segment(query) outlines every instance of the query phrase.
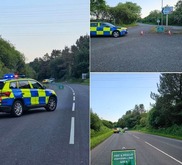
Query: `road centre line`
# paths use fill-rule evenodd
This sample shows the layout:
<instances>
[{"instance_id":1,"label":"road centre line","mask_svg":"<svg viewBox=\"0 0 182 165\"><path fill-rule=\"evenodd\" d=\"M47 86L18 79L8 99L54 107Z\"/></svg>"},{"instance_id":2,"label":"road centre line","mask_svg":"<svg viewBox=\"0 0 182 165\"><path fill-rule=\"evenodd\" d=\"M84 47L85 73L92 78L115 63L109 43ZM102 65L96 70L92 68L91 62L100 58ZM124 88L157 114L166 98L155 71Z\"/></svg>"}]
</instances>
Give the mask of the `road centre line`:
<instances>
[{"instance_id":1,"label":"road centre line","mask_svg":"<svg viewBox=\"0 0 182 165\"><path fill-rule=\"evenodd\" d=\"M75 101L75 96L73 96L73 101Z\"/></svg>"},{"instance_id":2,"label":"road centre line","mask_svg":"<svg viewBox=\"0 0 182 165\"><path fill-rule=\"evenodd\" d=\"M182 164L182 162L176 159L168 154L161 150L149 143L145 141L145 143L157 150L167 156L179 163Z\"/></svg>"},{"instance_id":3,"label":"road centre line","mask_svg":"<svg viewBox=\"0 0 182 165\"><path fill-rule=\"evenodd\" d=\"M72 111L75 111L75 102L73 102L72 109Z\"/></svg>"},{"instance_id":4,"label":"road centre line","mask_svg":"<svg viewBox=\"0 0 182 165\"><path fill-rule=\"evenodd\" d=\"M73 116L71 119L71 124L70 137L69 144L74 144L74 132L75 122L75 118Z\"/></svg>"},{"instance_id":5,"label":"road centre line","mask_svg":"<svg viewBox=\"0 0 182 165\"><path fill-rule=\"evenodd\" d=\"M135 138L140 139L138 136L133 135Z\"/></svg>"}]
</instances>

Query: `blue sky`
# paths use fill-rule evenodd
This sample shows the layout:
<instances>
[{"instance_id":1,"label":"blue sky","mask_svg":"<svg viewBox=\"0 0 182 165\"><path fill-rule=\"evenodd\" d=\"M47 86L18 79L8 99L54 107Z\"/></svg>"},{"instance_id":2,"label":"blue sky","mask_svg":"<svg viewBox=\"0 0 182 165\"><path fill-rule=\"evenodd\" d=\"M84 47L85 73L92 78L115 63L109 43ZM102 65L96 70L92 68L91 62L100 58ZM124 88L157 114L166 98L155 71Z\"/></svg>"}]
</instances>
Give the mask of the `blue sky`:
<instances>
[{"instance_id":1,"label":"blue sky","mask_svg":"<svg viewBox=\"0 0 182 165\"><path fill-rule=\"evenodd\" d=\"M98 114L99 117L113 122L116 121L120 118L125 114L127 110L130 110L134 108L137 103L137 105L142 104L144 104L146 110L150 110L151 106L150 107L150 103L155 103L155 101L150 98L150 94L151 92L158 93L157 90L157 83L159 83L159 73L100 73L93 73L92 71L91 75L90 92L90 107L93 111L93 112Z\"/></svg>"},{"instance_id":2,"label":"blue sky","mask_svg":"<svg viewBox=\"0 0 182 165\"><path fill-rule=\"evenodd\" d=\"M162 0L106 0L106 4L110 6L115 6L120 2L124 3L128 1L130 2L137 3L142 9L141 14L142 12L142 18L148 15L149 15L150 11L154 10L158 9L156 10L161 10L162 2ZM170 6L174 6L178 1L179 0L163 0L163 6L169 5Z\"/></svg>"},{"instance_id":3,"label":"blue sky","mask_svg":"<svg viewBox=\"0 0 182 165\"><path fill-rule=\"evenodd\" d=\"M62 50L66 46L70 47L71 45L75 44L76 40L82 35L89 34L89 22L90 6L89 0L32 0L5 0L1 1L0 10L0 36L5 39L11 42L16 48L18 50L24 54L28 62L32 60L37 57L41 57L47 53L51 53L53 49L57 49Z\"/></svg>"}]
</instances>

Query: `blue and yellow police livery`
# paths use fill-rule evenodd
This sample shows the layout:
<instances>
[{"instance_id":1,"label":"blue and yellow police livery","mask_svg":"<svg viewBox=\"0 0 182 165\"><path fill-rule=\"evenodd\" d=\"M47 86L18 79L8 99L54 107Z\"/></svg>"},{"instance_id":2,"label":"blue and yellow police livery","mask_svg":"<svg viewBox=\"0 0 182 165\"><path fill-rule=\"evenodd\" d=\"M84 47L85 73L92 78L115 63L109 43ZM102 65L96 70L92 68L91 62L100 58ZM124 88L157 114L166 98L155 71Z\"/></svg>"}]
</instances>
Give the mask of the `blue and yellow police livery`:
<instances>
[{"instance_id":1,"label":"blue and yellow police livery","mask_svg":"<svg viewBox=\"0 0 182 165\"><path fill-rule=\"evenodd\" d=\"M0 80L0 112L5 112L10 113L14 116L20 116L24 113L22 112L31 108L40 107L45 107L47 111L53 111L56 109L57 103L57 97L55 91L51 90L52 89L47 89L41 84L37 81L33 79L27 78L14 78L17 76L12 74L7 74L4 78Z\"/></svg>"},{"instance_id":2,"label":"blue and yellow police livery","mask_svg":"<svg viewBox=\"0 0 182 165\"><path fill-rule=\"evenodd\" d=\"M127 34L128 32L127 28L123 27L118 27L110 23L104 22L91 22L90 25L90 35L93 36L112 36L116 38L120 36L123 36Z\"/></svg>"}]
</instances>

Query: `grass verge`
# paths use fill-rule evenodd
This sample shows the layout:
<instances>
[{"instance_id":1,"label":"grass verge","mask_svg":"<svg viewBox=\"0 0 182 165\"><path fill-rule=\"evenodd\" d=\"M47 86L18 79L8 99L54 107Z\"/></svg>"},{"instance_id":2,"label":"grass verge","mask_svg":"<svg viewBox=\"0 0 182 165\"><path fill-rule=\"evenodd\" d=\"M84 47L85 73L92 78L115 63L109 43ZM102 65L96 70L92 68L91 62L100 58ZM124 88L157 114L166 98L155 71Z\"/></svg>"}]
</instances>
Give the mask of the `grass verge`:
<instances>
[{"instance_id":1,"label":"grass verge","mask_svg":"<svg viewBox=\"0 0 182 165\"><path fill-rule=\"evenodd\" d=\"M180 140L182 140L182 126L181 126L176 125L172 126L168 128L161 128L157 129L145 128L138 129L135 131L137 131L150 134L161 136L165 137L172 138Z\"/></svg>"},{"instance_id":2,"label":"grass verge","mask_svg":"<svg viewBox=\"0 0 182 165\"><path fill-rule=\"evenodd\" d=\"M110 129L107 129L103 130L99 132L93 132L95 131L91 130L91 143L90 145L91 149L92 149L101 143L113 134L113 131Z\"/></svg>"}]
</instances>

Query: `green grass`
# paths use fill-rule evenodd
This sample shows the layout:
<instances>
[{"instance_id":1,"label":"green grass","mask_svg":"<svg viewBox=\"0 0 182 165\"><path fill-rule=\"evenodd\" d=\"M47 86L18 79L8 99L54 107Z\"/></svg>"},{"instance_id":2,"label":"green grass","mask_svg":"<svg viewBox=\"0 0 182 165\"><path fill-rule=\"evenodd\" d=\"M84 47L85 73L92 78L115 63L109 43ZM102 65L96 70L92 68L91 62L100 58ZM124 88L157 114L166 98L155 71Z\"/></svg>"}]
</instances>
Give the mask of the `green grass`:
<instances>
[{"instance_id":1,"label":"green grass","mask_svg":"<svg viewBox=\"0 0 182 165\"><path fill-rule=\"evenodd\" d=\"M175 125L173 126L172 126L168 128L153 129L149 128L144 128L138 129L136 130L144 133L152 134L160 136L172 138L182 140L182 126Z\"/></svg>"},{"instance_id":2,"label":"green grass","mask_svg":"<svg viewBox=\"0 0 182 165\"><path fill-rule=\"evenodd\" d=\"M103 126L99 132L97 132L93 130L91 130L91 145L90 143L91 149L92 149L101 143L113 134L113 130L110 129Z\"/></svg>"}]
</instances>

